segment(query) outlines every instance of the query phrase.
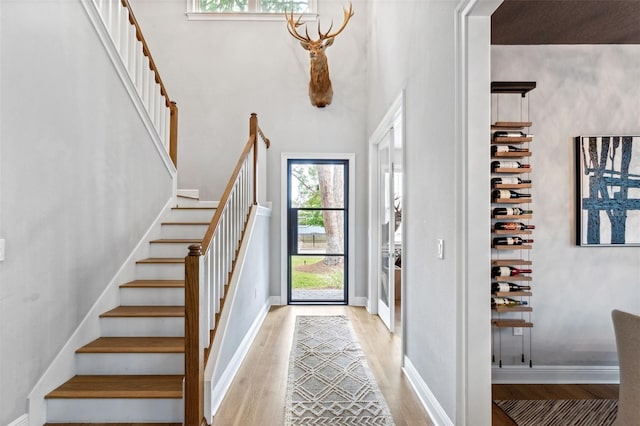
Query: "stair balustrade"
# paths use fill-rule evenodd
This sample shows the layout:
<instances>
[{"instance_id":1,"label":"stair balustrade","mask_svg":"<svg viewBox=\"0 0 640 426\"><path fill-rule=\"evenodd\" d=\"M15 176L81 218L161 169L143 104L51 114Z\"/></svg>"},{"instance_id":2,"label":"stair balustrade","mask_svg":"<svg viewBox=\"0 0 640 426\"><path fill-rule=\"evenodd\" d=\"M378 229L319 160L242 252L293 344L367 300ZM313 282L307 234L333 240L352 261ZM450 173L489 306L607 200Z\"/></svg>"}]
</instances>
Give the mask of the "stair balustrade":
<instances>
[{"instance_id":1,"label":"stair balustrade","mask_svg":"<svg viewBox=\"0 0 640 426\"><path fill-rule=\"evenodd\" d=\"M204 400L204 372L224 301L226 290L236 263L236 259L252 207L258 204L258 187L263 187L267 182L259 182L258 163L260 155L259 140L261 138L268 150L270 143L259 128L257 114L252 114L250 120L250 132L249 138L233 172L201 244L196 244L189 247L189 253L185 259L185 384L184 389L185 413L184 424L188 426L207 425L203 410Z\"/></svg>"},{"instance_id":2,"label":"stair balustrade","mask_svg":"<svg viewBox=\"0 0 640 426\"><path fill-rule=\"evenodd\" d=\"M128 0L83 0L84 7L93 7L93 11L99 15L121 60L136 91L160 140L168 152L173 163L177 168L177 144L178 110L176 103L170 100L148 46Z\"/></svg>"}]
</instances>

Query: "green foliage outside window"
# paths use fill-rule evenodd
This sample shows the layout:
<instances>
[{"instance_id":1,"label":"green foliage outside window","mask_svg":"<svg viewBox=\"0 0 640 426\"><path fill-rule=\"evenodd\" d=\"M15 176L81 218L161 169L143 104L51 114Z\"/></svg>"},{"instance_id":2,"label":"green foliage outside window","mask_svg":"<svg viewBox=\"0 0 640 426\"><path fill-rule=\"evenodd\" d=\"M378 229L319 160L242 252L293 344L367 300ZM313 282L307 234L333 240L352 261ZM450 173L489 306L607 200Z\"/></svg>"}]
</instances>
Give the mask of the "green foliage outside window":
<instances>
[{"instance_id":1,"label":"green foliage outside window","mask_svg":"<svg viewBox=\"0 0 640 426\"><path fill-rule=\"evenodd\" d=\"M305 208L322 208L320 188L318 181L318 174L316 165L302 165L297 167L293 167L291 171L292 177L296 179L298 183L298 197L294 202L294 206ZM309 226L324 226L324 222L321 211L315 210L310 211L302 210L298 212L300 223Z\"/></svg>"},{"instance_id":2,"label":"green foliage outside window","mask_svg":"<svg viewBox=\"0 0 640 426\"><path fill-rule=\"evenodd\" d=\"M245 12L256 13L275 13L290 12L299 13L308 12L309 0L258 0L257 4L248 0L200 0L200 12L231 13ZM258 7L258 10L250 10L255 7Z\"/></svg>"}]
</instances>

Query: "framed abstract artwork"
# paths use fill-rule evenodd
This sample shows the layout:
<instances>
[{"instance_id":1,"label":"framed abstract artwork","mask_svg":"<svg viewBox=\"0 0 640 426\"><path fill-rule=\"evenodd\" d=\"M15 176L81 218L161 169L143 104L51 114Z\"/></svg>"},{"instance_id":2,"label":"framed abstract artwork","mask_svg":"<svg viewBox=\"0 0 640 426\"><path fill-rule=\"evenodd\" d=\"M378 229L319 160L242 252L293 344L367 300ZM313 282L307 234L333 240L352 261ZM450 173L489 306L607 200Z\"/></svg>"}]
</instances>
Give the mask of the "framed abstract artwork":
<instances>
[{"instance_id":1,"label":"framed abstract artwork","mask_svg":"<svg viewBox=\"0 0 640 426\"><path fill-rule=\"evenodd\" d=\"M575 138L577 201L576 199L577 219L576 234L577 244L583 246L640 246L640 136L579 136Z\"/></svg>"}]
</instances>

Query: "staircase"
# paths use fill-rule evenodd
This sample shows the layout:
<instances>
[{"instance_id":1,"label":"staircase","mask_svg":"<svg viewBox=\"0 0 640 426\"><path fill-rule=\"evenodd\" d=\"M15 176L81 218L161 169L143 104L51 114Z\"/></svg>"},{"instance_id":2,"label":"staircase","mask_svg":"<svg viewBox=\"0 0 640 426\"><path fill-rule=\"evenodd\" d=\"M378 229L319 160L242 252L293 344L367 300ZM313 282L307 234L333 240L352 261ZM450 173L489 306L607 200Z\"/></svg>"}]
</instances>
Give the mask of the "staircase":
<instances>
[{"instance_id":1,"label":"staircase","mask_svg":"<svg viewBox=\"0 0 640 426\"><path fill-rule=\"evenodd\" d=\"M184 361L184 266L189 245L201 242L217 206L216 202L204 202L193 199L179 197L178 207L171 208L170 219L161 225L161 238L150 242L150 258L137 260L135 270L136 280L121 284L120 289L120 305L100 315L101 337L76 350L76 375L47 395L47 425L108 424L114 426L118 424L181 425L184 417L183 387Z\"/></svg>"}]
</instances>

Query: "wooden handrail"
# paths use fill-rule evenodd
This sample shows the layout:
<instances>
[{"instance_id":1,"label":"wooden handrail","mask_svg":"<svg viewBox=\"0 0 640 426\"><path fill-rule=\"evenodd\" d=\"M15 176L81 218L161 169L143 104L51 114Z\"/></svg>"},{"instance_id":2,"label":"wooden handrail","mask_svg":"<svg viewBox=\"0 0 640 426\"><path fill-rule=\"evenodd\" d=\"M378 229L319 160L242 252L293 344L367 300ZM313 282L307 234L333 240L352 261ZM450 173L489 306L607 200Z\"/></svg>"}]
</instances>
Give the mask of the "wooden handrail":
<instances>
[{"instance_id":1,"label":"wooden handrail","mask_svg":"<svg viewBox=\"0 0 640 426\"><path fill-rule=\"evenodd\" d=\"M224 207L228 200L236 180L243 165L244 161L251 150L252 150L255 143L255 135L251 135L242 152L230 179L220 200L202 242L202 246L206 252L210 244L224 210Z\"/></svg>"},{"instance_id":2,"label":"wooden handrail","mask_svg":"<svg viewBox=\"0 0 640 426\"><path fill-rule=\"evenodd\" d=\"M239 174L243 164L247 156L253 148L257 148L258 129L257 120L257 114L252 113L250 120L250 135L248 140L233 171L221 198L215 213L204 236L202 243L202 247L206 251L209 246L219 222L224 209L223 208L227 202L236 180ZM254 173L254 204L257 202L256 197L257 177ZM254 171L257 167L257 150L254 150ZM262 137L267 149L271 146L269 139Z\"/></svg>"},{"instance_id":3,"label":"wooden handrail","mask_svg":"<svg viewBox=\"0 0 640 426\"><path fill-rule=\"evenodd\" d=\"M149 65L150 69L154 72L155 76L155 80L160 86L161 90L161 94L165 97L166 103L166 107L169 108L171 107L171 102L161 78L152 56L149 49L148 45L143 35L140 27L136 18L134 14L131 6L128 0L120 0L123 6L128 9L129 13L129 20L131 24L135 27L136 31L136 36L138 40L142 43L144 55L148 57L149 61Z\"/></svg>"},{"instance_id":4,"label":"wooden handrail","mask_svg":"<svg viewBox=\"0 0 640 426\"><path fill-rule=\"evenodd\" d=\"M257 193L258 139L262 138L267 148L271 145L258 126L257 115L253 112L250 119L250 135L227 184L201 244L191 245L185 260L185 393L185 426L198 426L207 422L203 412L204 387L203 380L204 370L208 361L227 289L235 267L236 258L241 242L244 237L251 205L257 205ZM200 277L204 277L204 282L200 282Z\"/></svg>"},{"instance_id":5,"label":"wooden handrail","mask_svg":"<svg viewBox=\"0 0 640 426\"><path fill-rule=\"evenodd\" d=\"M178 117L178 109L176 103L171 101L151 53L132 8L128 0L121 0L121 4L128 10L129 22L135 27L136 37L142 44L143 54L148 58L150 70L154 73L155 81L160 87L160 93L165 99L165 106L170 109L170 125L169 148L169 155L175 167L177 168L177 139Z\"/></svg>"}]
</instances>

